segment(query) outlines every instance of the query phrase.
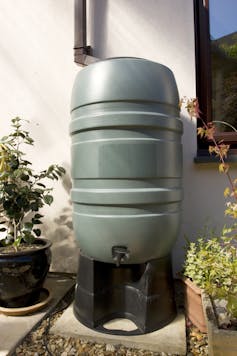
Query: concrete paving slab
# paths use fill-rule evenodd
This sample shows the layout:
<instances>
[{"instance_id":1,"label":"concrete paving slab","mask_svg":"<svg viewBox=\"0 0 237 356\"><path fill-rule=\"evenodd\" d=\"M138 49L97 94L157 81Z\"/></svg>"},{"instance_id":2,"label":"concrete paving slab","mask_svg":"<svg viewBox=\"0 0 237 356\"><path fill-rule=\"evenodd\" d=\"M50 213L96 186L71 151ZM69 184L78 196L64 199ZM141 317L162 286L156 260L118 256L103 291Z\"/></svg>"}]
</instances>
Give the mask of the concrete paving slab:
<instances>
[{"instance_id":1,"label":"concrete paving slab","mask_svg":"<svg viewBox=\"0 0 237 356\"><path fill-rule=\"evenodd\" d=\"M90 341L101 343L106 343L115 345L122 344L127 347L142 349L158 352L163 352L180 355L186 355L186 339L185 320L184 316L180 311L174 321L165 327L149 334L132 336L123 336L101 333L88 328L79 322L75 317L73 311L73 304L71 304L64 312L51 329L49 333L67 337L67 336L79 338ZM107 329L113 329L130 330L134 329L134 325L131 321L124 319L116 319L118 320L111 321L105 325Z\"/></svg>"},{"instance_id":2,"label":"concrete paving slab","mask_svg":"<svg viewBox=\"0 0 237 356\"><path fill-rule=\"evenodd\" d=\"M65 274L49 273L46 281L44 287L49 290L52 297L48 305L41 310L30 315L22 316L7 316L0 313L0 356L10 355L21 341L32 329L36 325L45 317L53 311L55 307L58 303L75 284L75 280L71 278Z\"/></svg>"}]
</instances>

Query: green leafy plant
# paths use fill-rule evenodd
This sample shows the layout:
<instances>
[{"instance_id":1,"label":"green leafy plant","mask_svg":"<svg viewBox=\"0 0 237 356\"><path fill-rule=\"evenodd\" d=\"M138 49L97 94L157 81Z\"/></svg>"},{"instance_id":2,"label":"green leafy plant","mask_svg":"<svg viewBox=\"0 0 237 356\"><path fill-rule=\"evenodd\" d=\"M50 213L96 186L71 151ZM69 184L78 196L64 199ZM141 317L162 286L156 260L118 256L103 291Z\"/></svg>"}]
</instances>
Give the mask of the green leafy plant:
<instances>
[{"instance_id":1,"label":"green leafy plant","mask_svg":"<svg viewBox=\"0 0 237 356\"><path fill-rule=\"evenodd\" d=\"M237 253L236 246L234 242L234 236L229 235L230 229L223 229L221 237L206 228L197 238L196 242L187 242L186 251L186 255L183 274L193 280L195 284L204 290L213 297L224 298L231 293L237 293Z\"/></svg>"},{"instance_id":2,"label":"green leafy plant","mask_svg":"<svg viewBox=\"0 0 237 356\"><path fill-rule=\"evenodd\" d=\"M65 172L63 167L56 165L50 165L48 168L37 173L32 169L32 163L25 159L25 154L22 149L26 145L34 146L34 141L30 136L29 132L23 129L22 124L23 120L16 116L11 122L12 132L8 135L3 137L0 141L0 231L6 237L0 240L0 246L4 246L13 245L16 250L21 243L31 243L42 234L39 226L42 222L43 215L38 211L45 205L51 205L53 201L53 197L51 194L52 188L46 187L45 179L58 180Z\"/></svg>"},{"instance_id":3,"label":"green leafy plant","mask_svg":"<svg viewBox=\"0 0 237 356\"><path fill-rule=\"evenodd\" d=\"M237 250L234 241L235 236L229 236L229 232L233 231L225 228L221 237L216 235L211 232L205 231L199 235L195 242L188 242L186 248L186 253L183 272L183 275L189 278L199 287L212 297L218 299L225 298L228 302L227 306L231 314L235 317L237 317L237 302L236 298L237 288Z\"/></svg>"}]
</instances>

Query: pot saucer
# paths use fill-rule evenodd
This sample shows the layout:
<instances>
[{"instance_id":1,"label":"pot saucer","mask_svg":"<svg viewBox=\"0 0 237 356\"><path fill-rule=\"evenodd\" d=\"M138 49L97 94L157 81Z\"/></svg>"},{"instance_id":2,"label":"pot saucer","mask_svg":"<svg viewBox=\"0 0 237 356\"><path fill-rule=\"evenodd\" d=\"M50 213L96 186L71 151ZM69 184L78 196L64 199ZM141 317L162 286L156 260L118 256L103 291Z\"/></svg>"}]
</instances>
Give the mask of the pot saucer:
<instances>
[{"instance_id":1,"label":"pot saucer","mask_svg":"<svg viewBox=\"0 0 237 356\"><path fill-rule=\"evenodd\" d=\"M1 307L0 305L0 314L2 314L10 316L23 316L29 314L31 314L41 309L46 305L47 305L50 300L52 296L47 288L42 288L40 292L40 295L36 304L30 305L26 307L13 308Z\"/></svg>"}]
</instances>

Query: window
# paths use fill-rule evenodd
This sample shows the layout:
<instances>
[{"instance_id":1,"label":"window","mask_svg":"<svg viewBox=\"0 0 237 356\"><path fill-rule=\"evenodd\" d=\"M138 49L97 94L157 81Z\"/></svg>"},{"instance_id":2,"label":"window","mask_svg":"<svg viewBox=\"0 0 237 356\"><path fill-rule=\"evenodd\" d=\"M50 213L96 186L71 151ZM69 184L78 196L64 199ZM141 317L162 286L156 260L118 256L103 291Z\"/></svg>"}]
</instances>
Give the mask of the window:
<instances>
[{"instance_id":1,"label":"window","mask_svg":"<svg viewBox=\"0 0 237 356\"><path fill-rule=\"evenodd\" d=\"M197 95L204 120L208 122L215 121L218 128L218 138L222 138L227 142L231 144L232 152L237 152L237 133L230 127L233 126L237 129L237 21L236 17L237 11L237 0L194 0L195 17L196 61ZM206 155L206 151L208 143L198 138L198 155ZM218 121L224 121L228 124L226 126Z\"/></svg>"}]
</instances>

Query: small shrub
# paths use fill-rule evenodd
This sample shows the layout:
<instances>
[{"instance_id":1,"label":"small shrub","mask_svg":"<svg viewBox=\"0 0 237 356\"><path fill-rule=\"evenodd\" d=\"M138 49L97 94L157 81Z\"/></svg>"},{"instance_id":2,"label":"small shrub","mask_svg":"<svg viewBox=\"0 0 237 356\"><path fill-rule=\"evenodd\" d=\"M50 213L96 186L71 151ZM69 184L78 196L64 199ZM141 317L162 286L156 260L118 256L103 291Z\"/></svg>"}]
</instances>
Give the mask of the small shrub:
<instances>
[{"instance_id":1,"label":"small shrub","mask_svg":"<svg viewBox=\"0 0 237 356\"><path fill-rule=\"evenodd\" d=\"M213 232L209 232L205 231L199 236L195 242L188 242L186 249L186 256L185 258L183 274L189 278L199 287L214 298L218 299L225 298L228 302L228 310L236 317L237 308L236 299L232 297L237 294L237 248L234 240L236 236L228 236L229 231L228 229L224 229L221 237L216 236Z\"/></svg>"},{"instance_id":2,"label":"small shrub","mask_svg":"<svg viewBox=\"0 0 237 356\"><path fill-rule=\"evenodd\" d=\"M41 233L39 226L42 222L43 215L38 212L45 204L50 205L53 201L53 197L51 194L52 188L46 186L45 179L58 180L65 172L64 168L57 165L50 165L48 168L37 173L32 169L32 163L25 159L25 153L22 151L25 145L34 146L34 140L30 137L29 132L22 128L22 119L17 117L11 120L12 132L8 135L3 137L0 141L0 232L5 234L5 238L0 240L0 246L4 246L13 245L16 249L22 242L29 243L33 242L35 238L39 237Z\"/></svg>"}]
</instances>

